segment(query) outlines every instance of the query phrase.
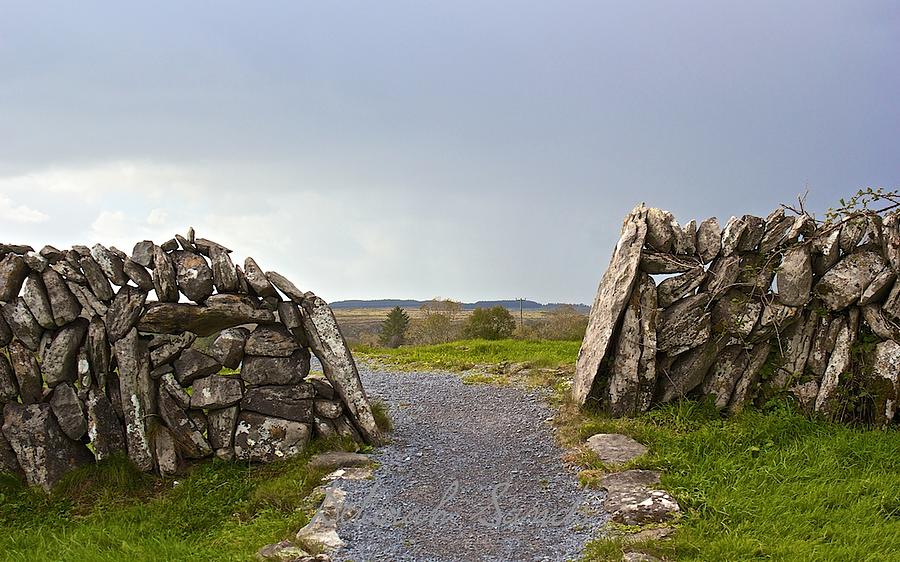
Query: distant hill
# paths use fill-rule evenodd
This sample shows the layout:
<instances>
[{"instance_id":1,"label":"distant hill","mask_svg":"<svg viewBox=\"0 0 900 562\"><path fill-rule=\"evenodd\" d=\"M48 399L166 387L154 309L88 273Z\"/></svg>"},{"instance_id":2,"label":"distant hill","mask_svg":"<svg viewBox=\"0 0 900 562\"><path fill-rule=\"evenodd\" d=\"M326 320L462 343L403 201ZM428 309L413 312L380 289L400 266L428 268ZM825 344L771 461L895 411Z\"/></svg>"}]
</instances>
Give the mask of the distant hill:
<instances>
[{"instance_id":1,"label":"distant hill","mask_svg":"<svg viewBox=\"0 0 900 562\"><path fill-rule=\"evenodd\" d=\"M418 308L428 301L396 299L377 299L375 300L347 300L331 302L330 306L335 309L392 308L396 306L403 308ZM467 310L473 310L477 308L487 308L499 305L511 310L519 310L519 301L512 299L505 300L488 300L471 303L462 303L462 309ZM534 301L526 300L521 304L525 310L550 310L566 304L564 303L552 303L544 304ZM572 304L578 311L587 314L591 308L584 304Z\"/></svg>"}]
</instances>

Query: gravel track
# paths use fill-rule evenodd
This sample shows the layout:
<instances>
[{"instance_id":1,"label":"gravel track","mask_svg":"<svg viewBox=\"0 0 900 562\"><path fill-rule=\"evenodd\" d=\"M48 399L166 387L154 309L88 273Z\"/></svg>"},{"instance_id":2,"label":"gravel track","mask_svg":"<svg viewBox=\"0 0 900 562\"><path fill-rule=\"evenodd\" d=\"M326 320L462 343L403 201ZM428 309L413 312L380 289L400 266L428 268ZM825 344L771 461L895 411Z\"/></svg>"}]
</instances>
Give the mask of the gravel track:
<instances>
[{"instance_id":1,"label":"gravel track","mask_svg":"<svg viewBox=\"0 0 900 562\"><path fill-rule=\"evenodd\" d=\"M379 449L375 459L381 464L372 480L350 481L341 485L347 492L347 505L361 508L355 518L342 522L337 532L348 543L333 559L357 562L410 560L421 561L560 561L577 559L584 545L608 519L601 508L603 493L579 488L574 474L561 461L562 450L555 445L549 419L553 414L541 394L521 388L463 384L458 375L443 373L400 373L363 369L361 373L368 394L386 401L395 427L390 444Z\"/></svg>"}]
</instances>

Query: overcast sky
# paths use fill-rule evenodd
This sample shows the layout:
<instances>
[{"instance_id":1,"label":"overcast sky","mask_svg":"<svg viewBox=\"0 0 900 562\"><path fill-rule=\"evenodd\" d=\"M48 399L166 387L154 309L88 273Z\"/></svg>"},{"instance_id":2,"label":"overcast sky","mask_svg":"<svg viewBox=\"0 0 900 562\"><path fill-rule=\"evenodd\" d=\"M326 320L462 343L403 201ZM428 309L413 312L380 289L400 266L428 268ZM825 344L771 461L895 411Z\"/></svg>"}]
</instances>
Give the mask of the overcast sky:
<instances>
[{"instance_id":1,"label":"overcast sky","mask_svg":"<svg viewBox=\"0 0 900 562\"><path fill-rule=\"evenodd\" d=\"M0 241L56 246L101 242L129 250L145 237L160 242L191 227L272 269L326 298L511 298L590 303L626 213L639 202L672 210L680 221L766 212L809 188L809 207L821 210L864 185L900 188L900 5L893 1L525 2L145 2L0 2Z\"/></svg>"}]
</instances>

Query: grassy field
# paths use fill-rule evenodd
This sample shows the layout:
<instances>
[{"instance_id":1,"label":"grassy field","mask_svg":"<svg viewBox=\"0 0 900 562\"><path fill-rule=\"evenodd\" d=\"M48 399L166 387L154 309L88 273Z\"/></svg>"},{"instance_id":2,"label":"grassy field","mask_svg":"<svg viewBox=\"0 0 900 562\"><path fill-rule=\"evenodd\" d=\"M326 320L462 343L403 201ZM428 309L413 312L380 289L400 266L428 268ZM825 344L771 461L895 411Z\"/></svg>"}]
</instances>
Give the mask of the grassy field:
<instances>
[{"instance_id":1,"label":"grassy field","mask_svg":"<svg viewBox=\"0 0 900 562\"><path fill-rule=\"evenodd\" d=\"M662 486L678 499L684 511L673 539L639 544L643 550L669 560L699 561L764 560L828 561L861 560L900 560L900 431L838 425L807 419L788 402L773 401L765 411L751 411L726 419L709 405L687 402L670 405L633 419L610 419L601 413L581 412L565 400L557 383L556 401L562 405L557 419L560 439L567 446L576 446L596 432L617 432L630 435L650 446L650 453L628 467L664 470ZM562 367L569 373L578 353L579 342L537 342L510 340L494 342L466 341L434 346L405 347L395 350L362 348L357 355L405 368L443 368L461 371L474 365L527 362L535 366ZM589 545L584 561L622 560L623 546L620 541L598 539ZM606 469L589 455L580 455L583 482L596 482ZM484 382L503 382L503 375L491 375Z\"/></svg>"},{"instance_id":2,"label":"grassy field","mask_svg":"<svg viewBox=\"0 0 900 562\"><path fill-rule=\"evenodd\" d=\"M537 367L549 367L572 366L576 359L580 345L579 341L483 340L462 340L443 344L424 346L404 346L394 349L366 346L354 346L354 353L363 358L403 368L440 369L459 371L471 369L478 365L495 365L503 362L512 363L521 363L526 362Z\"/></svg>"},{"instance_id":3,"label":"grassy field","mask_svg":"<svg viewBox=\"0 0 900 562\"><path fill-rule=\"evenodd\" d=\"M139 473L125 458L114 458L69 474L49 497L41 492L29 489L12 477L0 476L0 560L69 561L250 560L261 546L288 538L307 522L316 505L310 496L324 474L308 469L307 463L312 454L326 448L350 448L350 444L313 443L301 457L282 462L258 466L212 460L197 463L185 477L163 479Z\"/></svg>"}]
</instances>

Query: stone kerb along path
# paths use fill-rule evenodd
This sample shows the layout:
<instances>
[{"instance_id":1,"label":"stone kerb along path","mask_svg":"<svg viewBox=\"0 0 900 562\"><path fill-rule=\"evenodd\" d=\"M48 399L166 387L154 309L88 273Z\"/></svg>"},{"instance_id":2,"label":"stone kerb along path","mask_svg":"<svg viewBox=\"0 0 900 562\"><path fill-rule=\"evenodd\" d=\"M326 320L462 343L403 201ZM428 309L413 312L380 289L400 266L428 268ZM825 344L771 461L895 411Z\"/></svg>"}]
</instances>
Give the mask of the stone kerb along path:
<instances>
[{"instance_id":1,"label":"stone kerb along path","mask_svg":"<svg viewBox=\"0 0 900 562\"><path fill-rule=\"evenodd\" d=\"M711 396L718 408L736 412L751 402L784 393L794 396L804 409L829 417L848 414L884 425L894 420L900 391L900 343L900 215L859 215L834 225L819 225L807 215L788 216L782 208L763 218L750 215L732 217L722 229L715 218L680 226L669 212L640 205L626 217L619 240L592 307L588 329L578 357L573 393L578 404L595 403L616 416L632 415L686 396Z\"/></svg>"},{"instance_id":2,"label":"stone kerb along path","mask_svg":"<svg viewBox=\"0 0 900 562\"><path fill-rule=\"evenodd\" d=\"M381 438L355 364L329 306L312 292L303 292L277 272L264 272L251 257L242 266L233 264L228 247L196 236L192 230L160 245L138 241L130 255L115 248L76 246L65 251L46 245L36 254L31 246L0 244L0 401L2 408L0 443L0 471L22 474L28 483L48 489L69 470L123 451L140 470L174 474L186 460L215 455L224 459L265 462L299 454L312 436L348 435L361 442L377 444ZM326 379L309 378L311 351L321 362ZM196 338L215 335L207 351L195 349ZM233 377L218 374L223 366L238 371Z\"/></svg>"}]
</instances>

